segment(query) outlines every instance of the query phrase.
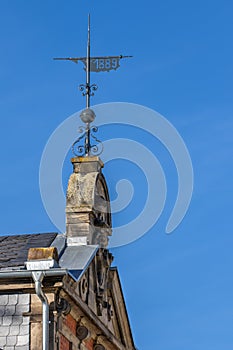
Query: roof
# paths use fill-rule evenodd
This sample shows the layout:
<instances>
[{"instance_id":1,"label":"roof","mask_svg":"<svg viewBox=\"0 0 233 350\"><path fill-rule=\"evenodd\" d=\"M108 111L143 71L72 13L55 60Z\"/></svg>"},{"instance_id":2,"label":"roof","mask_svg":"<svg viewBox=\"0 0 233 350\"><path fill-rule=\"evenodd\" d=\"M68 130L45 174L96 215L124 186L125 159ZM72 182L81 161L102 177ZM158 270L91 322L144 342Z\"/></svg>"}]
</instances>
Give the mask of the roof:
<instances>
[{"instance_id":1,"label":"roof","mask_svg":"<svg viewBox=\"0 0 233 350\"><path fill-rule=\"evenodd\" d=\"M0 237L0 279L4 281L5 275L4 271L9 272L13 270L19 274L14 274L15 278L27 277L31 278L31 274L29 272L22 276L23 270L25 270L25 263L27 260L29 248L44 248L52 246L57 248L59 259L59 266L55 269L49 269L51 274L56 271L59 275L59 270L64 271L66 270L75 280L79 280L88 267L95 255L98 249L97 245L67 246L66 243L66 235L55 233L38 233L36 234L28 234L5 236Z\"/></svg>"},{"instance_id":2,"label":"roof","mask_svg":"<svg viewBox=\"0 0 233 350\"><path fill-rule=\"evenodd\" d=\"M39 233L35 234L24 234L20 235L0 236L0 269L12 268L16 268L24 265L25 261L27 260L27 256L29 248L49 247L52 243L58 234L56 233Z\"/></svg>"}]
</instances>

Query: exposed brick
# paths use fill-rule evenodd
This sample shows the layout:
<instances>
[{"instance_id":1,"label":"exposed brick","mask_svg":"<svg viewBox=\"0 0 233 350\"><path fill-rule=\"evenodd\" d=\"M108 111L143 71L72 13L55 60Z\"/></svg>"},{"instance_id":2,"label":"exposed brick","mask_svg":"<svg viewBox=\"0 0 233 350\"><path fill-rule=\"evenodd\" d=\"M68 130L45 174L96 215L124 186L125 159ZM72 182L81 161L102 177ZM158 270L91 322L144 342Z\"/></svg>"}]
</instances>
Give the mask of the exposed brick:
<instances>
[{"instance_id":1,"label":"exposed brick","mask_svg":"<svg viewBox=\"0 0 233 350\"><path fill-rule=\"evenodd\" d=\"M60 342L59 346L59 350L71 350L71 344L68 339L61 334L60 335L60 339L59 344Z\"/></svg>"},{"instance_id":2,"label":"exposed brick","mask_svg":"<svg viewBox=\"0 0 233 350\"><path fill-rule=\"evenodd\" d=\"M87 350L93 350L94 340L91 338L90 338L86 340L85 339L84 343Z\"/></svg>"},{"instance_id":3,"label":"exposed brick","mask_svg":"<svg viewBox=\"0 0 233 350\"><path fill-rule=\"evenodd\" d=\"M77 323L76 321L69 313L65 318L64 323L71 331L75 336L76 334Z\"/></svg>"}]
</instances>

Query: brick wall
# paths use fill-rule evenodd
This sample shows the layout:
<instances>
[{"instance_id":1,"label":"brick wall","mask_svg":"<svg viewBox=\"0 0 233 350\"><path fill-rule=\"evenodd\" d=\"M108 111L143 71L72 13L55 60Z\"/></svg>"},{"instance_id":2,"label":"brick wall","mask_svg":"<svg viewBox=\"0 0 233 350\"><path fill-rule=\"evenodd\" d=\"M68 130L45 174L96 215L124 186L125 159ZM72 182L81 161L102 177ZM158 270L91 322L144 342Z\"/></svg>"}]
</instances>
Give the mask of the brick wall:
<instances>
[{"instance_id":1,"label":"brick wall","mask_svg":"<svg viewBox=\"0 0 233 350\"><path fill-rule=\"evenodd\" d=\"M58 349L61 350L71 350L75 349L88 350L93 350L94 346L94 341L90 334L88 334L86 338L81 341L78 337L77 334L77 329L78 323L76 319L70 314L61 316L59 323L59 344Z\"/></svg>"},{"instance_id":2,"label":"brick wall","mask_svg":"<svg viewBox=\"0 0 233 350\"><path fill-rule=\"evenodd\" d=\"M64 325L68 327L72 333L76 336L76 332L77 324L76 320L69 314L65 317L64 321Z\"/></svg>"},{"instance_id":3,"label":"brick wall","mask_svg":"<svg viewBox=\"0 0 233 350\"><path fill-rule=\"evenodd\" d=\"M61 334L60 337L59 346L59 350L72 350L72 344L66 337Z\"/></svg>"},{"instance_id":4,"label":"brick wall","mask_svg":"<svg viewBox=\"0 0 233 350\"><path fill-rule=\"evenodd\" d=\"M85 349L89 350L93 350L94 342L92 338L88 339L84 341Z\"/></svg>"}]
</instances>

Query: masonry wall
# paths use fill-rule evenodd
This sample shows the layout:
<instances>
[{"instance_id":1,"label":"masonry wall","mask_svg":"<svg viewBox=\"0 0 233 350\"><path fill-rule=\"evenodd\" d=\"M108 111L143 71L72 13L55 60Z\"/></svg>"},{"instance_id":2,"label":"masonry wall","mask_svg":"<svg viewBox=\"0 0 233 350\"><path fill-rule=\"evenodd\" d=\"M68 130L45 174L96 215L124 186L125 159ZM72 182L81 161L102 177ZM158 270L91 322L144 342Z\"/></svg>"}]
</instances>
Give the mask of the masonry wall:
<instances>
[{"instance_id":1,"label":"masonry wall","mask_svg":"<svg viewBox=\"0 0 233 350\"><path fill-rule=\"evenodd\" d=\"M116 350L115 346L107 345L101 345L100 343L104 344L103 338L98 336L101 332L89 319L81 310L77 304L68 296L63 291L58 294L65 298L63 299L56 299L56 293L46 293L50 307L50 314L49 349L52 350L97 350ZM12 350L42 350L42 313L41 302L35 294L31 294L30 321L30 346L26 348L12 348ZM67 301L68 308L61 307L63 300ZM11 348L6 348L7 350L11 350Z\"/></svg>"},{"instance_id":2,"label":"masonry wall","mask_svg":"<svg viewBox=\"0 0 233 350\"><path fill-rule=\"evenodd\" d=\"M74 315L68 314L60 317L59 323L58 338L58 350L71 350L75 349L86 350L93 350L96 346L95 341L97 338L96 332L93 332L91 325L85 319L81 324L80 322L82 318L75 319ZM87 335L83 340L78 338L83 338L86 334L85 335L85 330L87 330ZM104 346L101 350L105 350Z\"/></svg>"},{"instance_id":3,"label":"masonry wall","mask_svg":"<svg viewBox=\"0 0 233 350\"><path fill-rule=\"evenodd\" d=\"M72 300L66 293L62 292L61 291L60 296L69 302L70 308L70 312L66 314L62 313L57 317L57 346L56 350L72 350L76 349L85 350L119 350L119 347L117 347L113 344L112 340L103 335L103 331L98 327L98 322L104 327L103 323L96 317L96 323L91 320L88 315L83 312L77 303Z\"/></svg>"}]
</instances>

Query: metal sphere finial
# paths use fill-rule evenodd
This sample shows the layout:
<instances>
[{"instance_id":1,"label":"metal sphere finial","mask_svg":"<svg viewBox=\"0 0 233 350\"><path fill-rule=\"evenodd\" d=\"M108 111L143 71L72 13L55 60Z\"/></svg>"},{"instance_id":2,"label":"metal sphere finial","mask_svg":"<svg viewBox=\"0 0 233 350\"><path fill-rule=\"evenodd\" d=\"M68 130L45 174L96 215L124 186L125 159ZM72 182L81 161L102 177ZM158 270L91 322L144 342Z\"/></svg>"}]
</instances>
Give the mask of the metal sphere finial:
<instances>
[{"instance_id":1,"label":"metal sphere finial","mask_svg":"<svg viewBox=\"0 0 233 350\"><path fill-rule=\"evenodd\" d=\"M73 143L72 148L73 152L75 156L96 156L102 153L103 147L102 142L96 138L96 137L92 134L97 132L98 130L97 126L90 125L95 119L96 116L93 110L89 108L85 108L80 114L80 117L82 121L82 122L86 124L85 128L80 126L79 131L83 134ZM80 144L81 139L84 139L84 145ZM94 140L94 143L91 142L91 139Z\"/></svg>"},{"instance_id":2,"label":"metal sphere finial","mask_svg":"<svg viewBox=\"0 0 233 350\"><path fill-rule=\"evenodd\" d=\"M80 117L83 123L89 124L93 122L96 116L93 110L89 108L87 108L81 112Z\"/></svg>"}]
</instances>

